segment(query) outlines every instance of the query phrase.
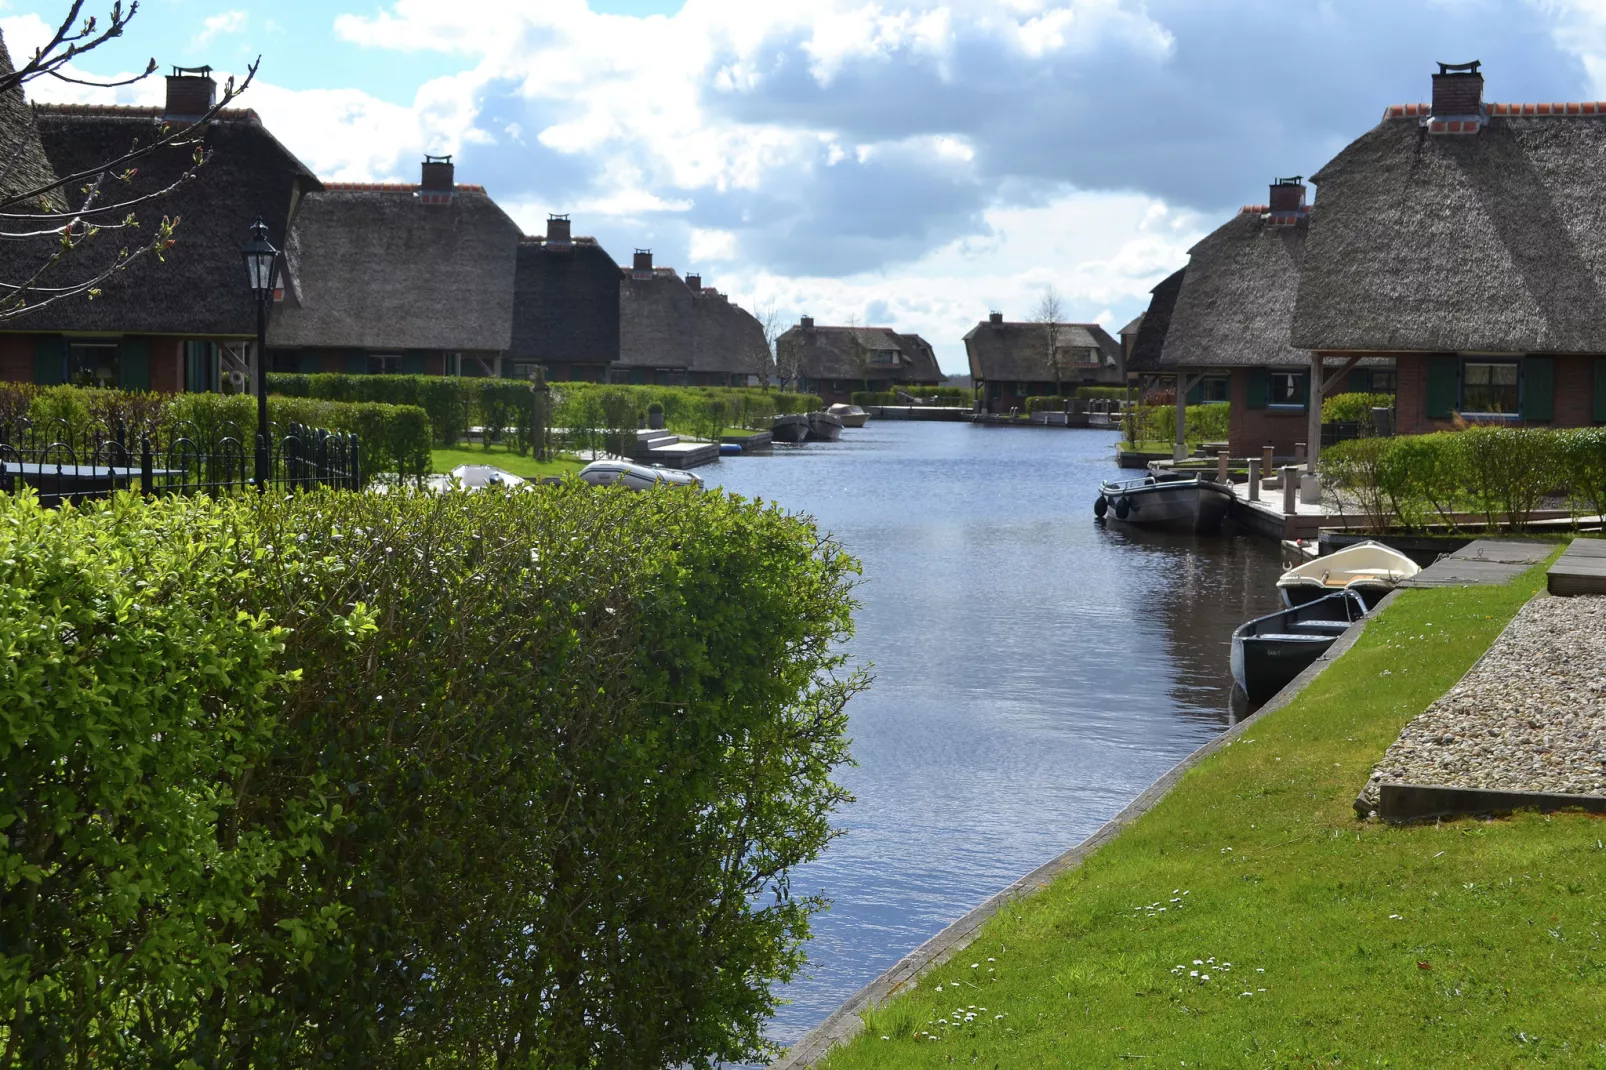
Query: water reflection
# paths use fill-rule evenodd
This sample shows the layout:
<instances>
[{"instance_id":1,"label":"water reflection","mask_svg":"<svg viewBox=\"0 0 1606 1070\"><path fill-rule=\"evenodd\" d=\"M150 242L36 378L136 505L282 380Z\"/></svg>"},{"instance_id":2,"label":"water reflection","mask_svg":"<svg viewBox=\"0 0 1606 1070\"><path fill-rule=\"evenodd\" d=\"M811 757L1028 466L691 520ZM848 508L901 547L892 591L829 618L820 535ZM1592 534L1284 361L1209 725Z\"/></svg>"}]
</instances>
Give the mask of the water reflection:
<instances>
[{"instance_id":1,"label":"water reflection","mask_svg":"<svg viewBox=\"0 0 1606 1070\"><path fill-rule=\"evenodd\" d=\"M850 707L856 766L841 775L858 800L840 815L848 834L793 879L797 892L824 891L836 903L818 922L805 975L789 986L771 1035L790 1043L897 959L995 891L1089 835L1171 765L1229 723L1228 641L1237 623L1275 608L1279 550L1271 542L1229 533L1207 537L1143 532L1093 520L1091 507L1101 481L1115 476L1112 432L1007 429L873 421L840 441L723 462L708 481L812 515L865 563L854 655L875 665L876 685Z\"/></svg>"}]
</instances>

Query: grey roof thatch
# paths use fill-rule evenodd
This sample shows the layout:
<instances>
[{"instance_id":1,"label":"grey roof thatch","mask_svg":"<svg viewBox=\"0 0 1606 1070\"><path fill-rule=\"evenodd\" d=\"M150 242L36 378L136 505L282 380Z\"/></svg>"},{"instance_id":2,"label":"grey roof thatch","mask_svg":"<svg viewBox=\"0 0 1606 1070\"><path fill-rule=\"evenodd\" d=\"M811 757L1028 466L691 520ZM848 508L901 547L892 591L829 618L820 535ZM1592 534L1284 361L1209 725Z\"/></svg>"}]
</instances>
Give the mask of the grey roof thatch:
<instances>
[{"instance_id":1,"label":"grey roof thatch","mask_svg":"<svg viewBox=\"0 0 1606 1070\"><path fill-rule=\"evenodd\" d=\"M1168 367L1203 368L1308 364L1310 355L1289 345L1289 330L1310 219L1309 215L1292 224L1271 223L1263 208L1247 207L1194 246L1165 336L1160 365Z\"/></svg>"},{"instance_id":2,"label":"grey roof thatch","mask_svg":"<svg viewBox=\"0 0 1606 1070\"><path fill-rule=\"evenodd\" d=\"M467 351L504 351L510 346L519 227L477 186L461 186L443 203L426 203L412 184L336 185L304 198L285 247L289 285L270 322L269 341L272 346Z\"/></svg>"},{"instance_id":3,"label":"grey roof thatch","mask_svg":"<svg viewBox=\"0 0 1606 1070\"><path fill-rule=\"evenodd\" d=\"M768 351L762 326L754 316L728 300L727 296L709 288L703 288L694 296L695 332L691 371L711 374L756 375L764 372L768 363Z\"/></svg>"},{"instance_id":4,"label":"grey roof thatch","mask_svg":"<svg viewBox=\"0 0 1606 1070\"><path fill-rule=\"evenodd\" d=\"M653 268L650 276L638 278L632 271L622 269L619 291L620 345L619 366L686 370L692 363L696 328L693 292L671 267Z\"/></svg>"},{"instance_id":5,"label":"grey roof thatch","mask_svg":"<svg viewBox=\"0 0 1606 1070\"><path fill-rule=\"evenodd\" d=\"M549 243L543 238L525 238L518 244L510 356L556 362L613 364L620 357L620 270L615 260L592 238L578 237L569 243Z\"/></svg>"},{"instance_id":6,"label":"grey roof thatch","mask_svg":"<svg viewBox=\"0 0 1606 1070\"><path fill-rule=\"evenodd\" d=\"M20 85L0 94L0 162L0 197L6 198L53 183L57 177L47 157L41 141L33 111L26 102L23 89ZM13 75L15 70L4 40L0 36L0 77ZM59 190L52 190L43 199L51 209L65 206ZM37 202L13 206L10 211L26 210L41 207ZM12 230L25 230L30 228L13 226Z\"/></svg>"},{"instance_id":7,"label":"grey roof thatch","mask_svg":"<svg viewBox=\"0 0 1606 1070\"><path fill-rule=\"evenodd\" d=\"M777 348L789 351L799 346L798 367L802 375L812 380L880 380L891 383L938 384L944 381L930 345L918 335L897 333L886 327L797 326L789 328L777 341ZM895 353L891 363L874 363L873 353Z\"/></svg>"},{"instance_id":8,"label":"grey roof thatch","mask_svg":"<svg viewBox=\"0 0 1606 1070\"><path fill-rule=\"evenodd\" d=\"M1416 116L1400 108L1337 155L1313 178L1320 186L1320 216L1310 232L1292 328L1295 345L1326 350L1389 350L1606 353L1606 117L1594 114L1535 114L1539 112L1598 112L1596 105L1491 105L1487 125L1478 133L1444 136L1427 133Z\"/></svg>"},{"instance_id":9,"label":"grey roof thatch","mask_svg":"<svg viewBox=\"0 0 1606 1070\"><path fill-rule=\"evenodd\" d=\"M1054 381L1055 374L1048 358L1044 323L989 320L978 323L964 337L972 377L978 381ZM1114 383L1122 381L1120 344L1099 324L1059 323L1057 327L1056 346L1062 353L1070 349L1070 355L1061 357L1060 378L1068 383L1091 378Z\"/></svg>"},{"instance_id":10,"label":"grey roof thatch","mask_svg":"<svg viewBox=\"0 0 1606 1070\"><path fill-rule=\"evenodd\" d=\"M148 256L107 280L94 301L78 298L41 308L8 324L26 330L88 330L246 338L255 336L255 305L239 250L259 212L268 224L271 240L281 244L294 203L305 190L319 188L317 179L269 133L252 110L229 110L219 113L198 136L203 137L213 156L194 179L169 194L134 209L147 234L164 215L180 219L174 246L161 260ZM163 109L77 105L33 105L44 149L59 176L91 170L159 136ZM136 175L126 184L117 183L114 195L122 200L156 192L171 184L191 166L194 146L171 145L138 160ZM102 232L58 270L63 281L83 278L114 262L123 242L115 232ZM7 249L0 256L35 256L39 250Z\"/></svg>"},{"instance_id":11,"label":"grey roof thatch","mask_svg":"<svg viewBox=\"0 0 1606 1070\"><path fill-rule=\"evenodd\" d=\"M1160 370L1163 348L1174 309L1188 269L1182 268L1173 273L1151 290L1151 302L1141 320L1132 352L1125 369L1129 373L1154 372Z\"/></svg>"},{"instance_id":12,"label":"grey roof thatch","mask_svg":"<svg viewBox=\"0 0 1606 1070\"><path fill-rule=\"evenodd\" d=\"M1140 312L1116 333L1123 338L1129 335L1136 335L1140 328L1145 314Z\"/></svg>"}]
</instances>

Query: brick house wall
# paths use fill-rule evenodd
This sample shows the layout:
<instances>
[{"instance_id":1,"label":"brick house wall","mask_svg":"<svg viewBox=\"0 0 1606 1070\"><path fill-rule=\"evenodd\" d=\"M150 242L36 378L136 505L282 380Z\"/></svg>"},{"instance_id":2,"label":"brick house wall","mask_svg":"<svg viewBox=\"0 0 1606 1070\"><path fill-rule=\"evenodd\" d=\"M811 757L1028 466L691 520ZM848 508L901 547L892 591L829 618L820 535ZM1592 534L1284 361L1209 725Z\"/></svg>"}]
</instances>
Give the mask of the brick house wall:
<instances>
[{"instance_id":1,"label":"brick house wall","mask_svg":"<svg viewBox=\"0 0 1606 1070\"><path fill-rule=\"evenodd\" d=\"M1229 418L1229 450L1232 457L1259 457L1264 446L1271 445L1277 457L1293 458L1295 442L1306 442L1308 438L1308 413L1306 409L1286 410L1267 408L1250 409L1248 405L1249 368L1235 368L1230 372L1229 397L1231 406Z\"/></svg>"},{"instance_id":2,"label":"brick house wall","mask_svg":"<svg viewBox=\"0 0 1606 1070\"><path fill-rule=\"evenodd\" d=\"M1555 355L1554 360L1553 419L1546 422L1535 422L1532 426L1564 428L1593 426L1594 372L1596 357L1592 355ZM1396 355L1397 383L1396 434L1420 434L1453 429L1453 421L1449 419L1430 419L1427 414L1428 366L1431 354L1405 353Z\"/></svg>"},{"instance_id":3,"label":"brick house wall","mask_svg":"<svg viewBox=\"0 0 1606 1070\"><path fill-rule=\"evenodd\" d=\"M0 334L0 381L33 383L34 375L34 336L21 334Z\"/></svg>"}]
</instances>

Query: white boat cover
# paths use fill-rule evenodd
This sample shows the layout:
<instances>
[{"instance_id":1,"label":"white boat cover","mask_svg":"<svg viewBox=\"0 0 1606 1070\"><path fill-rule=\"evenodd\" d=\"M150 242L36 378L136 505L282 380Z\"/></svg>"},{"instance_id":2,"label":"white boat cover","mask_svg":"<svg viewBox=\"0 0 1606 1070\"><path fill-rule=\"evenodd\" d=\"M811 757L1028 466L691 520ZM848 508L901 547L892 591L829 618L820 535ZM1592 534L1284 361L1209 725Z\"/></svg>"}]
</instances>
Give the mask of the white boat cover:
<instances>
[{"instance_id":1,"label":"white boat cover","mask_svg":"<svg viewBox=\"0 0 1606 1070\"><path fill-rule=\"evenodd\" d=\"M1416 575L1421 568L1407 556L1374 540L1355 544L1289 569L1278 581L1278 587L1315 586L1336 590L1355 584L1393 586Z\"/></svg>"}]
</instances>

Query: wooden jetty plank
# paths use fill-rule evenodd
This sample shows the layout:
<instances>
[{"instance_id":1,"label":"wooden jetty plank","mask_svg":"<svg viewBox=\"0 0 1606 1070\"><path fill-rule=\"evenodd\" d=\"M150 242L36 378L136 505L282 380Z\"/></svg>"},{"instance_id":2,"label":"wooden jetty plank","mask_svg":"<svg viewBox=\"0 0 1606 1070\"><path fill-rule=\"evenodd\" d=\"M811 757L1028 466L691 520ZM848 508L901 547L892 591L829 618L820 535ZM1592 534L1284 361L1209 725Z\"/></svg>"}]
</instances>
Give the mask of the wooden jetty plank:
<instances>
[{"instance_id":1,"label":"wooden jetty plank","mask_svg":"<svg viewBox=\"0 0 1606 1070\"><path fill-rule=\"evenodd\" d=\"M1568 548L1547 572L1547 591L1555 596L1606 595L1606 546L1601 540L1574 539Z\"/></svg>"}]
</instances>

